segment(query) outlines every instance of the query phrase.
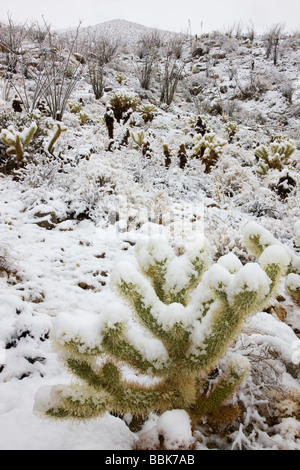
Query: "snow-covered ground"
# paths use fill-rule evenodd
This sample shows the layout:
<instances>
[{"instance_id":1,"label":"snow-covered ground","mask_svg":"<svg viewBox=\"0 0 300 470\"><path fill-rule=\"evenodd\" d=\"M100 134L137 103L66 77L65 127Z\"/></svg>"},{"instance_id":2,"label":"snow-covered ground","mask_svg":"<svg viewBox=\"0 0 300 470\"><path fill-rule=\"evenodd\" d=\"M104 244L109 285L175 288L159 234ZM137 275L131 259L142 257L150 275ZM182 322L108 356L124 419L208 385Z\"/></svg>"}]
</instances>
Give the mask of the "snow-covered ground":
<instances>
[{"instance_id":1,"label":"snow-covered ground","mask_svg":"<svg viewBox=\"0 0 300 470\"><path fill-rule=\"evenodd\" d=\"M185 61L186 76L174 102L168 107L162 106L152 122L145 124L137 112L131 131L136 134L142 129L147 133L151 149L151 158L144 157L131 138L128 145L107 152L109 141L106 128L102 120L110 95L109 90L96 102L90 87L83 77L72 95L74 100L82 99L89 121L81 126L77 116L67 110L63 120L68 129L60 139L55 150L67 160L63 173L57 161L27 165L20 180L0 173L0 414L0 449L60 449L65 450L86 449L127 450L158 445L160 435L164 435L166 448L300 449L299 405L300 401L299 364L300 310L284 287L268 311L259 312L248 321L240 337L230 349L249 357L253 372L233 398L233 404L243 404L243 416L238 423L216 433L205 419L191 430L187 414L182 410L174 410L159 417L152 413L139 432L130 431L125 419L106 414L101 418L81 423L47 421L34 412L35 397L41 387L70 382L72 378L58 360L49 337L54 320L62 314L74 315L74 321L101 315L112 301L119 300L109 286L113 265L123 256L134 256L135 241L153 234L169 237L178 249L198 232L204 233L211 245L214 259L233 251L243 263L254 260L243 243L243 230L248 221L255 221L268 230L282 243L297 252L293 227L300 219L299 184L299 118L289 114L292 108L279 91L284 79L294 81L296 103L299 95L298 50L292 47L282 50L277 69L265 60L261 41L251 48L248 42L239 45L234 38L223 45L227 55L226 60L209 55L215 79L211 81L205 99L218 98L221 85L228 95L223 102L230 105L229 93L235 90L229 68L238 70L238 81L249 79L249 63L254 60L256 77L267 82L260 98L238 102L239 110L232 118L239 122L237 137L225 146L217 164L206 174L199 159L190 160L183 171L179 168L176 156L181 143L190 151L195 143L195 136L189 120L198 113L192 101L186 99L185 83L199 82L207 74L200 71L201 60ZM263 179L257 175L254 151L257 145L267 142L272 132L294 139L297 147L288 170L271 170ZM130 57L124 54L119 64L126 79L121 85L116 81L117 70L108 67L107 85L127 93L142 92L134 75ZM285 199L276 190L279 178L288 172L295 183ZM221 115L207 117L209 125L219 137L226 138ZM170 168L165 167L163 148L166 143L173 157ZM115 142L119 143L124 133L125 125L115 123ZM153 101L158 90L154 87L146 96ZM209 47L220 53L216 37ZM271 399L277 404L275 410L268 406ZM282 118L289 116L287 125L282 124ZM8 109L9 103L2 101L3 109ZM273 399L276 392L281 399Z\"/></svg>"}]
</instances>

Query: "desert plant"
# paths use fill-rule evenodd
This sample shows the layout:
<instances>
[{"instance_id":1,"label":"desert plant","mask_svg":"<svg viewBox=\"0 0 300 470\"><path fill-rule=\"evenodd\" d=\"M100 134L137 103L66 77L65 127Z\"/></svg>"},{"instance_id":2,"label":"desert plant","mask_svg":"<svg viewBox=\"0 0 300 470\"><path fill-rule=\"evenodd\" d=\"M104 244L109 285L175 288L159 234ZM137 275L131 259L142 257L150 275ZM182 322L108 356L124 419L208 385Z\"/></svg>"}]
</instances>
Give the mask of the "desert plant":
<instances>
[{"instance_id":1,"label":"desert plant","mask_svg":"<svg viewBox=\"0 0 300 470\"><path fill-rule=\"evenodd\" d=\"M286 285L291 295L297 304L300 306L300 256L294 255L292 258L292 262L290 268L290 272L287 278ZM294 224L294 228L295 242L296 246L300 247L300 219Z\"/></svg>"},{"instance_id":2,"label":"desert plant","mask_svg":"<svg viewBox=\"0 0 300 470\"><path fill-rule=\"evenodd\" d=\"M87 318L76 321L72 315L61 315L52 331L52 339L69 371L79 378L81 382L42 389L36 396L35 411L54 418L86 419L95 417L107 411L121 415L129 413L133 416L146 417L152 410L159 413L174 409L184 409L194 418L209 413L219 407L235 390L249 371L249 361L242 355L230 355L225 370L209 391L204 389L207 377L228 351L230 345L240 332L245 320L270 302L286 269L289 259L284 249L270 247L265 249L259 259L259 263L249 263L243 266L239 259L231 253L220 258L217 263L211 265L207 240L202 236L183 254L177 256L168 242L161 239L140 241L136 245L136 259L123 260L116 265L111 276L112 287L128 302L134 316L131 320L129 310L116 303L89 322ZM125 377L121 369L124 364L132 368L137 377L135 381Z\"/></svg>"},{"instance_id":3,"label":"desert plant","mask_svg":"<svg viewBox=\"0 0 300 470\"><path fill-rule=\"evenodd\" d=\"M173 59L169 54L165 60L164 67L164 71L161 78L161 90L160 101L169 105L171 104L174 98L178 85L178 83L181 78L182 72L184 68L184 64L177 61L177 59Z\"/></svg>"},{"instance_id":4,"label":"desert plant","mask_svg":"<svg viewBox=\"0 0 300 470\"><path fill-rule=\"evenodd\" d=\"M239 128L238 124L235 122L227 122L224 126L224 131L227 133L228 137L228 142L231 143Z\"/></svg>"},{"instance_id":5,"label":"desert plant","mask_svg":"<svg viewBox=\"0 0 300 470\"><path fill-rule=\"evenodd\" d=\"M132 139L134 148L137 149L141 149L143 146L147 141L148 135L143 131L145 130L142 130L136 133L131 132L130 135Z\"/></svg>"},{"instance_id":6,"label":"desert plant","mask_svg":"<svg viewBox=\"0 0 300 470\"><path fill-rule=\"evenodd\" d=\"M188 159L186 150L185 145L186 144L180 144L179 148L178 155L177 154L179 161L179 167L182 169L184 169L186 165Z\"/></svg>"},{"instance_id":7,"label":"desert plant","mask_svg":"<svg viewBox=\"0 0 300 470\"><path fill-rule=\"evenodd\" d=\"M290 156L294 153L296 149L295 144L293 140L284 140L280 137L276 139L267 146L265 145L261 145L254 151L255 155L258 159L259 166L256 172L261 175L265 175L270 169L276 169L280 171L284 168L284 166L289 164Z\"/></svg>"},{"instance_id":8,"label":"desert plant","mask_svg":"<svg viewBox=\"0 0 300 470\"><path fill-rule=\"evenodd\" d=\"M170 152L169 148L167 144L164 144L163 146L164 160L164 164L166 168L169 168L172 162L172 156Z\"/></svg>"},{"instance_id":9,"label":"desert plant","mask_svg":"<svg viewBox=\"0 0 300 470\"><path fill-rule=\"evenodd\" d=\"M274 249L284 249L289 258L289 262L287 268L286 286L291 295L300 306L300 256L295 254L293 250L277 241L271 233L254 222L249 224L247 229L245 232L245 236L244 240L247 247L252 251L255 256L259 257L264 250L269 247L274 247ZM297 241L299 222L296 222L294 229L297 244Z\"/></svg>"},{"instance_id":10,"label":"desert plant","mask_svg":"<svg viewBox=\"0 0 300 470\"><path fill-rule=\"evenodd\" d=\"M140 99L137 95L124 93L125 92L114 92L110 97L110 106L114 113L117 122L120 122L124 115L124 114L129 112L130 110L135 111L137 107L140 103Z\"/></svg>"},{"instance_id":11,"label":"desert plant","mask_svg":"<svg viewBox=\"0 0 300 470\"><path fill-rule=\"evenodd\" d=\"M153 52L150 53L145 55L145 56L136 66L136 74L140 84L140 86L146 90L149 90L152 78L153 78L154 70L157 59L156 54Z\"/></svg>"},{"instance_id":12,"label":"desert plant","mask_svg":"<svg viewBox=\"0 0 300 470\"><path fill-rule=\"evenodd\" d=\"M196 136L196 143L192 149L192 153L194 158L199 158L205 166L205 173L209 173L211 169L217 162L222 152L222 147L226 145L227 141L216 136L215 132L208 132L203 135Z\"/></svg>"},{"instance_id":13,"label":"desert plant","mask_svg":"<svg viewBox=\"0 0 300 470\"><path fill-rule=\"evenodd\" d=\"M141 115L145 123L150 122L152 122L154 118L158 113L158 111L156 107L154 105L150 104L144 104L137 108L137 112Z\"/></svg>"},{"instance_id":14,"label":"desert plant","mask_svg":"<svg viewBox=\"0 0 300 470\"><path fill-rule=\"evenodd\" d=\"M49 153L53 153L55 145L55 144L60 136L61 136L62 132L66 132L68 129L66 126L59 122L56 123L57 128L50 141L47 147L47 149Z\"/></svg>"},{"instance_id":15,"label":"desert plant","mask_svg":"<svg viewBox=\"0 0 300 470\"><path fill-rule=\"evenodd\" d=\"M104 67L102 63L101 62L95 63L91 61L88 61L88 65L89 79L96 99L100 99L102 96L104 92Z\"/></svg>"},{"instance_id":16,"label":"desert plant","mask_svg":"<svg viewBox=\"0 0 300 470\"><path fill-rule=\"evenodd\" d=\"M10 155L16 156L17 166L19 168L23 162L26 147L29 145L37 129L37 125L34 121L28 128L26 128L21 132L17 131L11 124L7 129L2 129L0 135L0 139L3 144L8 148L6 151L7 155L12 156Z\"/></svg>"},{"instance_id":17,"label":"desert plant","mask_svg":"<svg viewBox=\"0 0 300 470\"><path fill-rule=\"evenodd\" d=\"M284 29L284 25L282 24L275 24L265 33L264 37L266 44L266 57L269 58L273 52L273 61L274 65L277 65L278 57L279 45L279 41L283 33Z\"/></svg>"},{"instance_id":18,"label":"desert plant","mask_svg":"<svg viewBox=\"0 0 300 470\"><path fill-rule=\"evenodd\" d=\"M83 105L80 101L70 100L68 103L69 109L71 113L75 114L79 114L83 107Z\"/></svg>"}]
</instances>

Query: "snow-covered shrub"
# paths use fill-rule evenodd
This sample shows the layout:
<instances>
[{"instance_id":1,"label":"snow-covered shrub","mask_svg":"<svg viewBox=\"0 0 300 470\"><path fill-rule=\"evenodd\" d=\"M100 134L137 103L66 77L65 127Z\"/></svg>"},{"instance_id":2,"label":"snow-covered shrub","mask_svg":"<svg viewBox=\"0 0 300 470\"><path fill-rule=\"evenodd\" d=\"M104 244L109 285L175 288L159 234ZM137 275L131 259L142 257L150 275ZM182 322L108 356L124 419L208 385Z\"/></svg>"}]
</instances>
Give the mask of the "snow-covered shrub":
<instances>
[{"instance_id":1,"label":"snow-covered shrub","mask_svg":"<svg viewBox=\"0 0 300 470\"><path fill-rule=\"evenodd\" d=\"M284 166L289 164L290 159L291 155L295 152L296 148L295 144L293 140L285 140L279 139L272 142L267 146L263 145L259 146L255 151L255 155L258 159L259 166L256 172L260 175L264 175L271 169L276 169L280 171L284 168Z\"/></svg>"},{"instance_id":2,"label":"snow-covered shrub","mask_svg":"<svg viewBox=\"0 0 300 470\"><path fill-rule=\"evenodd\" d=\"M184 409L192 418L212 413L231 395L249 372L249 361L239 354L229 354L224 372L209 390L204 390L207 376L227 353L229 347L240 332L245 319L268 304L274 295L290 260L284 248L271 246L262 251L258 263L247 263L244 267L236 256L230 253L211 265L209 246L205 238L200 236L185 252L177 256L168 242L161 239L139 240L136 245L136 259L129 258L121 261L115 266L111 276L112 286L127 302L134 316L120 304L114 302L100 315L89 320L85 318L75 321L73 316L63 315L58 318L52 333L52 338L65 365L81 382L44 389L38 392L35 405L35 410L51 417L82 419L91 418L102 414L106 411L119 414L129 413L134 416L146 416L152 411L163 413L168 410ZM135 379L126 378L122 372L124 364L131 369Z\"/></svg>"},{"instance_id":3,"label":"snow-covered shrub","mask_svg":"<svg viewBox=\"0 0 300 470\"><path fill-rule=\"evenodd\" d=\"M119 91L121 92L115 92L111 94L110 99L110 105L114 113L117 122L120 122L124 117L125 113L128 113L130 110L135 111L137 107L140 103L140 99L139 96L132 93L125 92Z\"/></svg>"},{"instance_id":4,"label":"snow-covered shrub","mask_svg":"<svg viewBox=\"0 0 300 470\"><path fill-rule=\"evenodd\" d=\"M196 143L192 149L192 153L194 157L199 158L205 167L205 173L209 173L211 169L217 162L222 152L222 148L227 144L227 141L216 136L215 132L209 132L202 135L196 137Z\"/></svg>"},{"instance_id":5,"label":"snow-covered shrub","mask_svg":"<svg viewBox=\"0 0 300 470\"><path fill-rule=\"evenodd\" d=\"M11 124L7 129L2 129L0 135L0 139L3 144L8 147L6 151L8 156L15 156L16 158L17 167L19 168L23 162L24 153L26 149L30 143L37 129L37 124L33 121L30 126L26 128L21 132L17 131Z\"/></svg>"}]
</instances>

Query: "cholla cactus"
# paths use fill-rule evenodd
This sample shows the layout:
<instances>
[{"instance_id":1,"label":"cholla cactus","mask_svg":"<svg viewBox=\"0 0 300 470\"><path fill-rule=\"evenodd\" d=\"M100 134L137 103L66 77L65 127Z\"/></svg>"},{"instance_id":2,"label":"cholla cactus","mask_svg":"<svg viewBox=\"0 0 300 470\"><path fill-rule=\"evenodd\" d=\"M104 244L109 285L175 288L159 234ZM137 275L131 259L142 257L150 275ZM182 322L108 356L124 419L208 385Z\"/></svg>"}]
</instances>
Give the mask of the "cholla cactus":
<instances>
[{"instance_id":1,"label":"cholla cactus","mask_svg":"<svg viewBox=\"0 0 300 470\"><path fill-rule=\"evenodd\" d=\"M49 153L53 153L55 144L59 137L61 136L62 132L66 132L68 129L65 125L59 122L56 122L56 124L57 128L50 141L48 145L47 149Z\"/></svg>"},{"instance_id":2,"label":"cholla cactus","mask_svg":"<svg viewBox=\"0 0 300 470\"><path fill-rule=\"evenodd\" d=\"M120 122L124 115L126 113L130 110L135 111L137 107L140 103L140 99L138 95L124 93L122 92L116 92L111 95L110 100L110 105L114 113L117 122Z\"/></svg>"},{"instance_id":3,"label":"cholla cactus","mask_svg":"<svg viewBox=\"0 0 300 470\"><path fill-rule=\"evenodd\" d=\"M156 107L154 105L150 104L145 104L137 108L137 112L141 115L145 123L150 122L152 122L154 118L158 113L158 111Z\"/></svg>"},{"instance_id":4,"label":"cholla cactus","mask_svg":"<svg viewBox=\"0 0 300 470\"><path fill-rule=\"evenodd\" d=\"M131 132L130 135L133 141L133 145L135 149L141 149L147 140L148 135L142 130L136 133Z\"/></svg>"},{"instance_id":5,"label":"cholla cactus","mask_svg":"<svg viewBox=\"0 0 300 470\"><path fill-rule=\"evenodd\" d=\"M284 141L281 138L272 142L268 146L264 145L259 146L255 151L255 155L259 160L259 167L256 172L261 175L265 175L270 169L276 169L280 171L282 170L284 166L289 164L290 157L296 149L295 144L293 140L288 140Z\"/></svg>"},{"instance_id":6,"label":"cholla cactus","mask_svg":"<svg viewBox=\"0 0 300 470\"><path fill-rule=\"evenodd\" d=\"M227 141L216 136L215 132L209 132L202 135L196 137L197 141L196 145L192 149L193 156L200 159L205 166L205 173L209 173L211 169L217 162L222 152L222 147L226 145Z\"/></svg>"},{"instance_id":7,"label":"cholla cactus","mask_svg":"<svg viewBox=\"0 0 300 470\"><path fill-rule=\"evenodd\" d=\"M2 129L0 135L0 139L3 144L8 147L6 152L8 156L14 155L16 156L18 169L19 168L23 160L24 155L26 147L29 145L37 129L37 125L34 121L30 126L31 127L26 128L21 132L15 130L11 124L7 129Z\"/></svg>"},{"instance_id":8,"label":"cholla cactus","mask_svg":"<svg viewBox=\"0 0 300 470\"><path fill-rule=\"evenodd\" d=\"M275 239L271 233L257 224L253 223L249 223L245 232L245 245L253 252L255 256L260 256L263 251L267 248L273 247L275 249L284 249L289 258L289 262L287 268L286 286L291 295L299 306L300 304L300 256L296 255L292 250ZM296 222L294 229L297 241L297 236L299 229L299 222Z\"/></svg>"},{"instance_id":9,"label":"cholla cactus","mask_svg":"<svg viewBox=\"0 0 300 470\"><path fill-rule=\"evenodd\" d=\"M228 137L228 141L231 143L233 141L233 137L235 136L239 129L239 127L237 123L235 122L227 122L224 126L224 131L227 133Z\"/></svg>"},{"instance_id":10,"label":"cholla cactus","mask_svg":"<svg viewBox=\"0 0 300 470\"><path fill-rule=\"evenodd\" d=\"M232 252L220 258L217 263L211 265L208 243L203 236L183 254L176 256L170 245L162 240L152 240L136 243L136 258L120 261L113 270L111 280L116 291L125 298L131 311L114 304L102 314L92 319L84 318L79 321L70 315L59 316L52 332L52 337L68 370L80 379L79 383L42 388L36 396L35 410L51 417L81 419L95 417L107 411L119 414L130 413L135 416L147 416L150 411L162 412L173 409L184 409L193 417L210 413L231 395L249 371L249 361L242 355L231 355L225 371L209 392L204 392L204 384L208 375L217 365L239 333L245 320L264 306L275 293L277 285L288 264L289 259L284 249L270 247L263 251L258 262L243 265ZM124 375L124 367L133 371L129 376Z\"/></svg>"},{"instance_id":11,"label":"cholla cactus","mask_svg":"<svg viewBox=\"0 0 300 470\"><path fill-rule=\"evenodd\" d=\"M71 113L75 114L79 114L82 111L83 105L81 102L72 100L68 102L68 105Z\"/></svg>"},{"instance_id":12,"label":"cholla cactus","mask_svg":"<svg viewBox=\"0 0 300 470\"><path fill-rule=\"evenodd\" d=\"M286 284L289 291L296 303L300 306L300 256L293 255L293 262L290 270L290 274L288 275ZM300 247L300 219L295 223L294 228L295 240L295 244Z\"/></svg>"}]
</instances>

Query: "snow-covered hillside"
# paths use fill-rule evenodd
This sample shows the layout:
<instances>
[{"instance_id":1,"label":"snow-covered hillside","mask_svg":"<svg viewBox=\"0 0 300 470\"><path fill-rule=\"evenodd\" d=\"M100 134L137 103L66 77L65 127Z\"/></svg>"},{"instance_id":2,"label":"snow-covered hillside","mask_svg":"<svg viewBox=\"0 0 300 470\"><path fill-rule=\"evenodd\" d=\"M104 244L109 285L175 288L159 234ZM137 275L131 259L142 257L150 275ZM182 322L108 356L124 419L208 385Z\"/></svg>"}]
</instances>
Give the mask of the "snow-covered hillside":
<instances>
[{"instance_id":1,"label":"snow-covered hillside","mask_svg":"<svg viewBox=\"0 0 300 470\"><path fill-rule=\"evenodd\" d=\"M196 234L204 234L210 244L213 263L227 253L234 253L243 264L257 262L242 238L248 222L255 222L268 231L295 256L293 282L299 286L300 156L299 64L300 54L300 37L285 35L280 39L276 66L272 56L266 57L266 42L262 37L235 37L217 33L196 38L168 35L155 45L155 62L149 87L143 89L140 79L146 56L139 39L154 31L133 23L118 20L101 24L96 28L102 37L121 35L119 47L104 67L104 84L102 97L96 100L91 82L82 48L78 47L70 64L81 72L63 113L64 130L52 149L49 144L57 128L56 120L49 114L45 100L30 114L26 112L24 90L30 103L35 92L41 56L32 36L26 42L35 72L25 76L22 59L10 77L11 88L7 88L6 62L8 51L1 45L0 129L10 130L10 134L1 133L0 157L0 449L54 449L71 450L86 449L127 450L159 447L161 435L166 449L283 449L300 450L300 307L283 279L276 297L268 306L248 319L238 338L230 347L228 354L239 353L250 361L251 373L226 404L221 417L209 416L191 424L185 410L174 410L160 416L153 410L140 428L134 428L130 416L118 417L107 413L102 417L83 422L45 420L35 410L35 396L40 403L48 399L42 387L70 383L73 379L59 360L51 340L51 332L56 321L65 314L74 316L74 324L87 324L105 313L113 303L122 301L111 287L111 274L117 261L124 257L134 257L136 242L151 237L167 238L180 255ZM162 93L167 61L174 61L170 81L180 70L176 91L170 103L163 102ZM113 112L112 98L123 96L131 103L119 120ZM24 98L20 111L13 111L13 99ZM37 129L31 140L27 139L31 122L36 122ZM24 154L17 153L16 135L21 136ZM105 119L108 114L113 120L113 139ZM292 150L289 158L281 159L289 144ZM223 365L223 357L214 373L218 375ZM269 158L263 157L262 144ZM212 374L209 379L211 385L216 377ZM129 380L134 372L127 371Z\"/></svg>"}]
</instances>

